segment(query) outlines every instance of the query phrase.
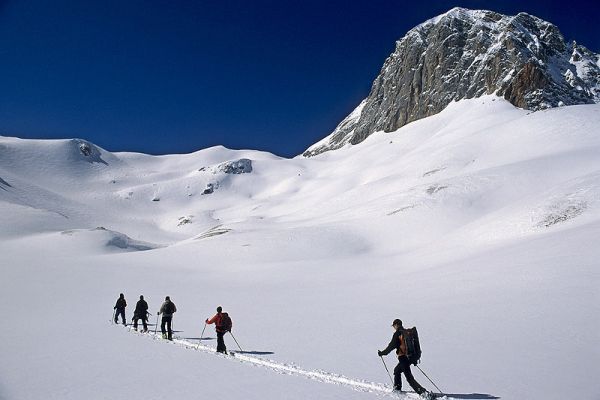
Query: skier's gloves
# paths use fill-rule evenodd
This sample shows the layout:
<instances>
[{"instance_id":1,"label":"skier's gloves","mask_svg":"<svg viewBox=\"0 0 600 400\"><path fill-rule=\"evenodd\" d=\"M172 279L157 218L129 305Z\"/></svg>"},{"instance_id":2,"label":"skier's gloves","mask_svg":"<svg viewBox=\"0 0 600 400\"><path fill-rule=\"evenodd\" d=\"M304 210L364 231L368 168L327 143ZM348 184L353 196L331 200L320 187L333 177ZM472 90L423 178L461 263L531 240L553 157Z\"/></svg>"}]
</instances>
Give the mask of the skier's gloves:
<instances>
[{"instance_id":1,"label":"skier's gloves","mask_svg":"<svg viewBox=\"0 0 600 400\"><path fill-rule=\"evenodd\" d=\"M378 356L382 357L384 355L382 351L378 350Z\"/></svg>"}]
</instances>

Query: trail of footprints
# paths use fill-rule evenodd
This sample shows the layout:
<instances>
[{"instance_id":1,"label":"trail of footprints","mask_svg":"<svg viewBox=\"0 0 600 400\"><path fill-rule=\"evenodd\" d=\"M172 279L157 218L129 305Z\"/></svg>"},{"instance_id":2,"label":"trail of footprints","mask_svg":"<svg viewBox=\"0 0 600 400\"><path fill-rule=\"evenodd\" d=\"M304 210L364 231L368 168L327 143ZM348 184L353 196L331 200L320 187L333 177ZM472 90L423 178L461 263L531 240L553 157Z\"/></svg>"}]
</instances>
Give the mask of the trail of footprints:
<instances>
[{"instance_id":1,"label":"trail of footprints","mask_svg":"<svg viewBox=\"0 0 600 400\"><path fill-rule=\"evenodd\" d=\"M320 382L338 385L348 387L357 391L373 393L379 395L399 397L392 393L390 386L379 383L349 378L342 375L320 370L306 370L292 363L283 363L268 359L246 354L242 352L230 352L230 356L215 352L215 348L175 336L172 341L166 341L162 339L160 333L155 334L151 331L147 333L140 333L128 328L131 332L144 337L155 340L159 340L192 350L199 351L234 361L259 367L267 368L277 373L287 375L300 376ZM414 393L402 393L401 399L422 399L420 396Z\"/></svg>"}]
</instances>

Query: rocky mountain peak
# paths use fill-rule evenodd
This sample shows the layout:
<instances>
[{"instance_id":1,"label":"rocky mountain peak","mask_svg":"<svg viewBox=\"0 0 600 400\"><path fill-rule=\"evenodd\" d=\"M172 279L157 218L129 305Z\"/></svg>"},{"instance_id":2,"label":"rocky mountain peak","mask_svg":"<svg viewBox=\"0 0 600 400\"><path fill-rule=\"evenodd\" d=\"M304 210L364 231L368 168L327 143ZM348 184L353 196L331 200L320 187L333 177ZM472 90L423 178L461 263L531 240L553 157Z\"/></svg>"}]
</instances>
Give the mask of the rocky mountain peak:
<instances>
[{"instance_id":1,"label":"rocky mountain peak","mask_svg":"<svg viewBox=\"0 0 600 400\"><path fill-rule=\"evenodd\" d=\"M366 99L327 137L305 151L304 156L311 156L346 145L359 143L376 131L393 132L405 124L441 112L450 102L494 93L503 97L517 107L535 111L558 106L600 102L600 56L574 42L568 43L555 25L526 13L508 16L491 11L454 8L417 26L396 42L395 51L387 58Z\"/></svg>"}]
</instances>

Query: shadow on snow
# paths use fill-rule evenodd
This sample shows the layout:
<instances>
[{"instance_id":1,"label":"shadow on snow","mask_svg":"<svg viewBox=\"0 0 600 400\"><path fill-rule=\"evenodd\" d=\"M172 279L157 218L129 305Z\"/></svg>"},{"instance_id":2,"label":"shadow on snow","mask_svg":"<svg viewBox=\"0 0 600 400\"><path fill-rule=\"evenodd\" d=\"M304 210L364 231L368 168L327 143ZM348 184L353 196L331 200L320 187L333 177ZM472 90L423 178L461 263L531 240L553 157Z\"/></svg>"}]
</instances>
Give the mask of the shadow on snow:
<instances>
[{"instance_id":1,"label":"shadow on snow","mask_svg":"<svg viewBox=\"0 0 600 400\"><path fill-rule=\"evenodd\" d=\"M444 393L444 395L454 399L462 399L483 400L490 400L499 399L501 398L490 394L475 393L467 394L458 394Z\"/></svg>"}]
</instances>

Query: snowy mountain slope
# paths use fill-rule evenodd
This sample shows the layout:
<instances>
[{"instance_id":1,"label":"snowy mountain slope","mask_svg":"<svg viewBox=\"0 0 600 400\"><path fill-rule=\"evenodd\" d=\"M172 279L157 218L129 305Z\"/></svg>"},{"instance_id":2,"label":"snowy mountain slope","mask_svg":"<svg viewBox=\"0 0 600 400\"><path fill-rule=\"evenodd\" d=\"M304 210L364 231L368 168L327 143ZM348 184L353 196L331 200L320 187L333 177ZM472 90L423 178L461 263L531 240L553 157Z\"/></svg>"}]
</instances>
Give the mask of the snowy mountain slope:
<instances>
[{"instance_id":1,"label":"snowy mountain slope","mask_svg":"<svg viewBox=\"0 0 600 400\"><path fill-rule=\"evenodd\" d=\"M259 221L284 221L302 225L304 220L347 220L360 209L359 218L369 215L394 217L404 208L403 216L419 211L419 207L455 209L468 219L485 211L538 192L537 183L546 189L596 171L598 107L594 106L560 108L531 114L514 108L504 101L491 96L452 104L441 114L409 125L394 134L376 134L361 146L307 160L300 159L286 160L264 153L213 148L187 155L154 157L136 154L112 154L99 150L109 162L102 164L78 161L70 163L70 153L45 148L46 144L57 146L55 142L27 141L3 138L4 153L11 155L0 160L1 175L8 184L0 195L5 202L27 206L66 216L63 221L67 226L55 229L106 227L138 239L168 243L192 238L219 224L229 228ZM251 173L228 174L218 170L217 165L241 159L251 160L253 169ZM37 144L39 153L53 154L47 163L33 162L35 154L22 154ZM138 224L154 228L137 232L131 228ZM203 194L208 184L214 184L214 193ZM71 220L81 221L78 226L70 226ZM507 180L521 179L518 185Z\"/></svg>"},{"instance_id":2,"label":"snowy mountain slope","mask_svg":"<svg viewBox=\"0 0 600 400\"><path fill-rule=\"evenodd\" d=\"M493 95L450 104L442 113L407 125L393 133L375 133L360 144L309 158L282 159L266 153L210 148L191 154L159 157L128 153L110 153L81 140L41 141L0 138L0 213L1 312L9 317L16 328L0 330L0 398L155 398L168 395L180 399L216 396L232 399L362 398L389 397L380 390L390 380L375 352L388 344L394 317L418 326L424 350L422 367L450 397L479 399L568 398L595 399L600 392L596 377L600 358L597 346L600 309L597 238L600 234L600 105L579 105L528 113ZM184 346L147 339L110 325L109 312L120 291L126 294L129 319L138 295L144 293L153 315L168 294L178 306L174 324ZM220 303L234 318L234 335L245 350L269 355L249 355L269 365L223 358L185 347L198 340L204 321ZM327 380L334 375L373 385L366 388ZM214 332L208 327L203 345L214 346ZM292 364L301 372L281 375L283 366ZM429 389L434 387L415 369L415 378ZM80 149L81 142L90 146L93 162ZM226 338L230 350L237 348L231 337ZM202 194L212 182L213 193Z\"/></svg>"}]
</instances>

